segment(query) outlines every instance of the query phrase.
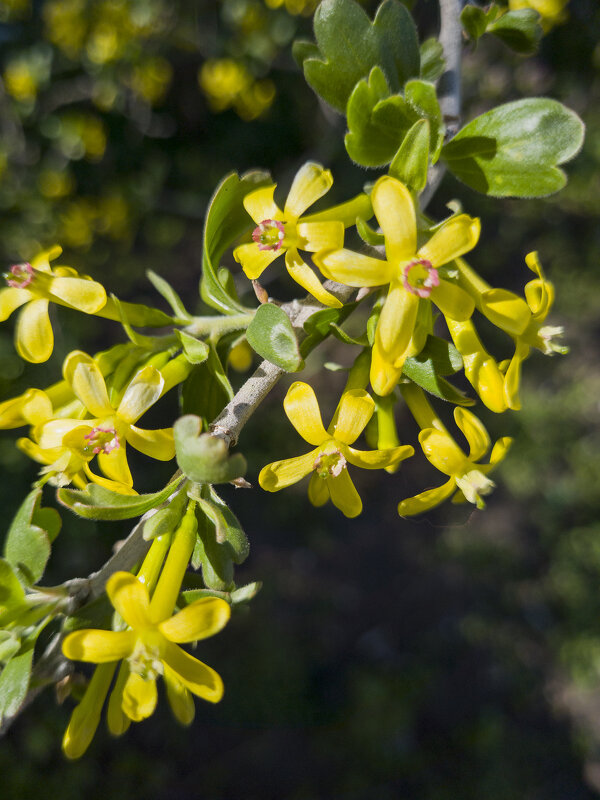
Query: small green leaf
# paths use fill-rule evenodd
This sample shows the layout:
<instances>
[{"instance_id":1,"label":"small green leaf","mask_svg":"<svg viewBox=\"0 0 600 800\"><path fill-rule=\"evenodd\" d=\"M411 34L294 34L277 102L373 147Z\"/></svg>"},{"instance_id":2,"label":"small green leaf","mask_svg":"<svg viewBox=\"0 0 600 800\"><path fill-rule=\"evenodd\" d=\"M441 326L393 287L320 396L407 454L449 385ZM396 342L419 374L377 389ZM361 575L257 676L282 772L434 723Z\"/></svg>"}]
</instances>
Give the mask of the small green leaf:
<instances>
[{"instance_id":1,"label":"small green leaf","mask_svg":"<svg viewBox=\"0 0 600 800\"><path fill-rule=\"evenodd\" d=\"M350 336L339 326L333 322L330 325L332 334L339 340L345 343L362 347L368 346L368 339L366 333L359 338Z\"/></svg>"},{"instance_id":2,"label":"small green leaf","mask_svg":"<svg viewBox=\"0 0 600 800\"><path fill-rule=\"evenodd\" d=\"M25 606L25 593L21 584L10 563L4 559L0 559L0 625L6 624L6 617L13 611Z\"/></svg>"},{"instance_id":3,"label":"small green leaf","mask_svg":"<svg viewBox=\"0 0 600 800\"><path fill-rule=\"evenodd\" d=\"M91 628L102 629L110 626L111 619L114 613L114 609L106 593L103 594L83 606L65 620L63 627L65 633L80 629Z\"/></svg>"},{"instance_id":4,"label":"small green leaf","mask_svg":"<svg viewBox=\"0 0 600 800\"><path fill-rule=\"evenodd\" d=\"M288 372L295 372L303 367L304 363L300 353L297 339L288 316L282 309L270 302L259 306L246 332L246 338L251 347L263 358Z\"/></svg>"},{"instance_id":5,"label":"small green leaf","mask_svg":"<svg viewBox=\"0 0 600 800\"><path fill-rule=\"evenodd\" d=\"M253 221L244 209L243 200L246 194L260 187L272 183L269 173L254 170L240 177L235 172L225 177L217 188L209 204L204 227L203 271L200 287L201 298L210 306L225 314L235 314L248 311L230 292L218 275L219 261L225 251L238 238L253 227Z\"/></svg>"},{"instance_id":6,"label":"small green leaf","mask_svg":"<svg viewBox=\"0 0 600 800\"><path fill-rule=\"evenodd\" d=\"M180 521L181 515L176 513L172 508L168 507L159 510L145 521L143 531L143 537L145 541L150 541L159 536L173 532Z\"/></svg>"},{"instance_id":7,"label":"small green leaf","mask_svg":"<svg viewBox=\"0 0 600 800\"><path fill-rule=\"evenodd\" d=\"M258 592L262 587L262 582L252 582L236 589L231 594L231 602L235 605L243 602L247 602L254 598Z\"/></svg>"},{"instance_id":8,"label":"small green leaf","mask_svg":"<svg viewBox=\"0 0 600 800\"><path fill-rule=\"evenodd\" d=\"M364 242L373 247L385 245L385 238L383 234L376 231L364 220L360 218L357 218L356 223L356 228L359 235Z\"/></svg>"},{"instance_id":9,"label":"small green leaf","mask_svg":"<svg viewBox=\"0 0 600 800\"><path fill-rule=\"evenodd\" d=\"M380 66L393 92L399 91L408 79L419 75L420 63L417 31L410 13L398 0L386 0L379 6L373 24L365 12L355 0L322 0L314 16L314 29L317 46L299 41L294 48L294 55L303 68L307 82L323 99L339 111L344 112L351 93L358 82L369 75L374 66Z\"/></svg>"},{"instance_id":10,"label":"small green leaf","mask_svg":"<svg viewBox=\"0 0 600 800\"><path fill-rule=\"evenodd\" d=\"M105 306L94 314L101 317L121 322L124 317L130 326L139 327L165 327L173 324L173 318L160 310L152 308L142 304L132 303L120 300L113 296L107 298Z\"/></svg>"},{"instance_id":11,"label":"small green leaf","mask_svg":"<svg viewBox=\"0 0 600 800\"><path fill-rule=\"evenodd\" d=\"M532 8L522 8L505 13L492 23L488 25L487 32L494 35L515 52L528 55L536 52L543 32L540 23L540 14Z\"/></svg>"},{"instance_id":12,"label":"small green leaf","mask_svg":"<svg viewBox=\"0 0 600 800\"><path fill-rule=\"evenodd\" d=\"M60 503L85 519L108 520L123 520L140 516L149 510L158 506L164 501L175 491L184 478L179 476L160 491L155 493L135 495L123 495L93 483L88 484L85 490L77 490L62 488L57 491L57 498Z\"/></svg>"},{"instance_id":13,"label":"small green leaf","mask_svg":"<svg viewBox=\"0 0 600 800\"><path fill-rule=\"evenodd\" d=\"M198 522L198 535L194 552L192 558L192 565L196 568L201 567L203 580L207 588L219 591L230 591L235 588L234 577L234 567L229 548L225 545L217 543L215 527L212 521L203 511L202 506L197 506L196 515Z\"/></svg>"},{"instance_id":14,"label":"small green leaf","mask_svg":"<svg viewBox=\"0 0 600 800\"><path fill-rule=\"evenodd\" d=\"M485 32L490 18L484 9L473 5L466 5L463 9L460 15L461 22L464 29L470 39L476 42ZM497 11L497 7L492 5L491 9L492 18L496 16Z\"/></svg>"},{"instance_id":15,"label":"small green leaf","mask_svg":"<svg viewBox=\"0 0 600 800\"><path fill-rule=\"evenodd\" d=\"M430 127L428 120L422 119L415 123L407 133L389 168L389 174L401 180L413 193L418 194L424 189L427 181L429 158Z\"/></svg>"},{"instance_id":16,"label":"small green leaf","mask_svg":"<svg viewBox=\"0 0 600 800\"><path fill-rule=\"evenodd\" d=\"M234 393L216 349L211 345L207 360L203 363L194 366L182 387L182 414L195 414L203 418L206 425L216 417L227 403L233 398Z\"/></svg>"},{"instance_id":17,"label":"small green leaf","mask_svg":"<svg viewBox=\"0 0 600 800\"><path fill-rule=\"evenodd\" d=\"M209 345L202 341L181 330L176 330L175 332L183 348L184 353L186 357L191 364L202 364L208 359L210 351Z\"/></svg>"},{"instance_id":18,"label":"small green leaf","mask_svg":"<svg viewBox=\"0 0 600 800\"><path fill-rule=\"evenodd\" d=\"M33 646L31 643L20 654L13 656L0 674L0 726L8 719L16 715L25 699L29 685L33 656Z\"/></svg>"},{"instance_id":19,"label":"small green leaf","mask_svg":"<svg viewBox=\"0 0 600 800\"><path fill-rule=\"evenodd\" d=\"M154 287L169 304L177 318L184 321L191 321L191 316L187 311L181 299L175 290L167 281L152 270L147 270L146 275Z\"/></svg>"},{"instance_id":20,"label":"small green leaf","mask_svg":"<svg viewBox=\"0 0 600 800\"><path fill-rule=\"evenodd\" d=\"M430 144L432 163L436 163L444 141L445 127L435 87L432 83L421 80L414 80L407 82L405 89L405 101L418 117L429 120L430 126Z\"/></svg>"},{"instance_id":21,"label":"small green leaf","mask_svg":"<svg viewBox=\"0 0 600 800\"><path fill-rule=\"evenodd\" d=\"M27 582L36 583L42 576L49 558L51 549L50 545L60 530L61 524L60 516L56 510L49 508L40 509L42 489L37 487L26 497L14 518L8 533L5 545L5 557L12 566L22 572Z\"/></svg>"},{"instance_id":22,"label":"small green leaf","mask_svg":"<svg viewBox=\"0 0 600 800\"><path fill-rule=\"evenodd\" d=\"M421 79L426 81L435 82L443 73L445 69L445 61L443 51L443 47L437 38L429 38L422 43L420 49L421 70L420 75Z\"/></svg>"},{"instance_id":23,"label":"small green leaf","mask_svg":"<svg viewBox=\"0 0 600 800\"><path fill-rule=\"evenodd\" d=\"M329 308L313 313L304 324L304 329L308 335L303 341L301 347L301 352L303 356L307 355L332 332L331 323L341 324L357 306L357 302L353 302L346 305L341 308Z\"/></svg>"},{"instance_id":24,"label":"small green leaf","mask_svg":"<svg viewBox=\"0 0 600 800\"><path fill-rule=\"evenodd\" d=\"M454 175L473 189L492 196L538 197L554 193L566 184L566 175L557 166L573 158L583 145L584 125L577 115L557 101L544 98L528 98L499 106L471 121L442 149L442 157Z\"/></svg>"},{"instance_id":25,"label":"small green leaf","mask_svg":"<svg viewBox=\"0 0 600 800\"><path fill-rule=\"evenodd\" d=\"M470 406L476 402L447 381L441 375L454 373L454 367L457 363L457 353L453 353L455 348L442 340L435 341L438 337L429 337L426 346L420 354L414 357L407 358L404 365L402 375L410 379L426 391L439 398L461 406Z\"/></svg>"},{"instance_id":26,"label":"small green leaf","mask_svg":"<svg viewBox=\"0 0 600 800\"><path fill-rule=\"evenodd\" d=\"M197 484L212 483L223 483L228 482L244 475L246 471L246 462L242 454L229 455L229 449L224 440L209 433L201 433L202 427L201 419L194 415L186 415L177 420L174 426L174 434L176 450L176 456L179 467L190 480Z\"/></svg>"},{"instance_id":27,"label":"small green leaf","mask_svg":"<svg viewBox=\"0 0 600 800\"><path fill-rule=\"evenodd\" d=\"M425 345L418 357L423 360L429 360L437 373L443 376L454 374L463 368L463 360L461 354L453 344L439 337L430 334L427 338Z\"/></svg>"},{"instance_id":28,"label":"small green leaf","mask_svg":"<svg viewBox=\"0 0 600 800\"><path fill-rule=\"evenodd\" d=\"M227 543L230 549L232 560L238 565L243 563L248 556L250 547L248 539L239 521L235 515L227 505L217 494L211 486L210 493L210 497L212 505L219 513L221 517L221 535L216 537L219 543Z\"/></svg>"}]
</instances>

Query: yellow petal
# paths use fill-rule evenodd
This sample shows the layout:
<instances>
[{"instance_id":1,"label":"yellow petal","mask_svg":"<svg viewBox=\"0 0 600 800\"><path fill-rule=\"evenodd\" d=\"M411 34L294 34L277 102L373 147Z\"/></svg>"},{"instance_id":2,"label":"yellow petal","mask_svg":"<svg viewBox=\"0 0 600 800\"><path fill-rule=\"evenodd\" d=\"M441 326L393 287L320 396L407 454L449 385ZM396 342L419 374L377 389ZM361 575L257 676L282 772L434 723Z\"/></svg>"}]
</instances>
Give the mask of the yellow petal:
<instances>
[{"instance_id":1,"label":"yellow petal","mask_svg":"<svg viewBox=\"0 0 600 800\"><path fill-rule=\"evenodd\" d=\"M164 636L171 641L177 643L193 642L207 638L216 634L226 625L230 618L231 612L229 604L220 598L204 597L192 603L170 618L160 623L158 627Z\"/></svg>"},{"instance_id":2,"label":"yellow petal","mask_svg":"<svg viewBox=\"0 0 600 800\"><path fill-rule=\"evenodd\" d=\"M128 661L123 661L120 666L116 681L110 696L107 711L107 725L110 733L114 736L121 736L130 728L131 721L123 711L122 707L123 691L130 673L129 672Z\"/></svg>"},{"instance_id":3,"label":"yellow petal","mask_svg":"<svg viewBox=\"0 0 600 800\"><path fill-rule=\"evenodd\" d=\"M260 486L267 491L274 492L293 484L297 482L311 472L318 454L318 450L313 450L305 455L275 462L265 466L261 471L258 478Z\"/></svg>"},{"instance_id":4,"label":"yellow petal","mask_svg":"<svg viewBox=\"0 0 600 800\"><path fill-rule=\"evenodd\" d=\"M472 249L477 243L480 233L480 222L478 218L473 218L464 214L452 217L436 231L429 241L418 250L418 256L427 260L435 267L440 267Z\"/></svg>"},{"instance_id":5,"label":"yellow petal","mask_svg":"<svg viewBox=\"0 0 600 800\"><path fill-rule=\"evenodd\" d=\"M283 403L285 412L289 420L303 439L312 445L316 446L321 444L329 437L323 425L317 398L312 387L303 382L296 381L289 388Z\"/></svg>"},{"instance_id":6,"label":"yellow petal","mask_svg":"<svg viewBox=\"0 0 600 800\"><path fill-rule=\"evenodd\" d=\"M502 413L507 407L505 396L504 384L505 380L496 362L487 352L483 346L471 321L456 322L449 318L446 321L453 340L463 359L465 375L477 392L485 405L491 410L497 413Z\"/></svg>"},{"instance_id":7,"label":"yellow petal","mask_svg":"<svg viewBox=\"0 0 600 800\"><path fill-rule=\"evenodd\" d=\"M519 395L519 389L521 373L521 364L528 356L530 352L529 346L517 340L515 352L506 372L504 382L504 393L507 406L513 410L519 410L521 406Z\"/></svg>"},{"instance_id":8,"label":"yellow petal","mask_svg":"<svg viewBox=\"0 0 600 800\"><path fill-rule=\"evenodd\" d=\"M160 398L164 384L164 380L160 372L152 366L146 366L135 374L125 391L117 410L117 415L124 421L128 423L134 423Z\"/></svg>"},{"instance_id":9,"label":"yellow petal","mask_svg":"<svg viewBox=\"0 0 600 800\"><path fill-rule=\"evenodd\" d=\"M555 294L553 284L547 281L535 279L527 283L525 287L525 295L528 305L531 310L533 317L538 321L543 321L547 316L554 302L554 296Z\"/></svg>"},{"instance_id":10,"label":"yellow petal","mask_svg":"<svg viewBox=\"0 0 600 800\"><path fill-rule=\"evenodd\" d=\"M308 222L298 222L296 229L299 237L298 248L304 250L315 253L323 250L334 250L343 247L344 239L344 227L343 223L338 221Z\"/></svg>"},{"instance_id":11,"label":"yellow petal","mask_svg":"<svg viewBox=\"0 0 600 800\"><path fill-rule=\"evenodd\" d=\"M333 504L348 518L353 518L359 515L362 510L362 501L345 467L338 476L328 476L326 479L329 492Z\"/></svg>"},{"instance_id":12,"label":"yellow petal","mask_svg":"<svg viewBox=\"0 0 600 800\"><path fill-rule=\"evenodd\" d=\"M417 247L417 232L415 208L411 195L405 185L398 180L389 176L383 176L376 183L372 192L372 201L375 214L385 237L386 253L388 260L396 263L414 258Z\"/></svg>"},{"instance_id":13,"label":"yellow petal","mask_svg":"<svg viewBox=\"0 0 600 800\"><path fill-rule=\"evenodd\" d=\"M104 378L97 365L89 355L80 351L73 351L65 360L63 367L63 375L70 384L77 397L94 417L104 417L112 415L114 411L110 403Z\"/></svg>"},{"instance_id":14,"label":"yellow petal","mask_svg":"<svg viewBox=\"0 0 600 800\"><path fill-rule=\"evenodd\" d=\"M349 286L360 287L368 287L384 285L390 282L394 271L392 265L387 261L358 253L348 249L339 249L329 252L322 252L313 256L313 260L325 277Z\"/></svg>"},{"instance_id":15,"label":"yellow petal","mask_svg":"<svg viewBox=\"0 0 600 800\"><path fill-rule=\"evenodd\" d=\"M490 456L490 465L494 466L504 459L513 442L512 437L503 437L495 443Z\"/></svg>"},{"instance_id":16,"label":"yellow petal","mask_svg":"<svg viewBox=\"0 0 600 800\"><path fill-rule=\"evenodd\" d=\"M97 663L106 663L112 661L117 661L130 655L133 650L136 639L135 631L113 631L90 629L76 631L67 635L62 644L62 651L66 658L74 660Z\"/></svg>"},{"instance_id":17,"label":"yellow petal","mask_svg":"<svg viewBox=\"0 0 600 800\"><path fill-rule=\"evenodd\" d=\"M20 312L15 331L15 345L18 353L23 359L33 363L41 363L48 360L53 351L54 337L48 313L48 299L35 299L28 303Z\"/></svg>"},{"instance_id":18,"label":"yellow petal","mask_svg":"<svg viewBox=\"0 0 600 800\"><path fill-rule=\"evenodd\" d=\"M432 289L430 296L431 301L435 303L445 316L453 320L464 321L470 318L473 313L475 306L474 301L468 293L458 286L448 281L442 279L439 285Z\"/></svg>"},{"instance_id":19,"label":"yellow petal","mask_svg":"<svg viewBox=\"0 0 600 800\"><path fill-rule=\"evenodd\" d=\"M390 284L390 288L382 309L377 325L375 337L375 343L382 356L391 364L399 368L402 364L414 330L419 304L419 298L404 288L397 280Z\"/></svg>"},{"instance_id":20,"label":"yellow petal","mask_svg":"<svg viewBox=\"0 0 600 800\"><path fill-rule=\"evenodd\" d=\"M164 678L166 686L168 702L175 717L180 724L187 726L191 724L195 715L195 708L193 698L191 694L178 678L176 674L165 663L164 668Z\"/></svg>"},{"instance_id":21,"label":"yellow petal","mask_svg":"<svg viewBox=\"0 0 600 800\"><path fill-rule=\"evenodd\" d=\"M330 189L333 183L332 173L316 163L308 162L298 170L291 187L284 208L284 219L298 219L308 207L314 203Z\"/></svg>"},{"instance_id":22,"label":"yellow petal","mask_svg":"<svg viewBox=\"0 0 600 800\"><path fill-rule=\"evenodd\" d=\"M531 310L525 301L517 295L507 290L501 289L491 289L482 293L480 297L480 308L482 313L496 326L513 336L517 336L523 333L531 320Z\"/></svg>"},{"instance_id":23,"label":"yellow petal","mask_svg":"<svg viewBox=\"0 0 600 800\"><path fill-rule=\"evenodd\" d=\"M89 314L93 314L104 306L107 298L105 290L101 284L94 281L71 277L55 277L51 279L49 289L50 299Z\"/></svg>"},{"instance_id":24,"label":"yellow petal","mask_svg":"<svg viewBox=\"0 0 600 800\"><path fill-rule=\"evenodd\" d=\"M310 479L308 489L308 498L312 505L316 507L320 507L326 504L330 497L329 493L327 480L320 477L315 471Z\"/></svg>"},{"instance_id":25,"label":"yellow petal","mask_svg":"<svg viewBox=\"0 0 600 800\"><path fill-rule=\"evenodd\" d=\"M449 476L464 472L468 469L466 456L449 435L433 428L429 428L421 431L418 438L425 456L436 469Z\"/></svg>"},{"instance_id":26,"label":"yellow petal","mask_svg":"<svg viewBox=\"0 0 600 800\"><path fill-rule=\"evenodd\" d=\"M411 498L407 498L399 503L398 508L399 515L405 517L419 514L429 510L440 504L450 496L455 488L455 482L453 478L449 478L451 479L441 486L427 490Z\"/></svg>"},{"instance_id":27,"label":"yellow petal","mask_svg":"<svg viewBox=\"0 0 600 800\"><path fill-rule=\"evenodd\" d=\"M138 722L151 716L156 707L157 699L157 694L156 681L152 679L145 680L140 674L134 673L130 673L123 689L122 702L122 711L133 721Z\"/></svg>"},{"instance_id":28,"label":"yellow petal","mask_svg":"<svg viewBox=\"0 0 600 800\"><path fill-rule=\"evenodd\" d=\"M7 320L14 311L29 301L33 299L34 295L26 288L8 287L0 289L0 322Z\"/></svg>"},{"instance_id":29,"label":"yellow petal","mask_svg":"<svg viewBox=\"0 0 600 800\"><path fill-rule=\"evenodd\" d=\"M130 627L134 629L145 629L153 626L149 612L149 601L148 590L137 577L128 572L120 571L113 574L106 583L106 590L112 605Z\"/></svg>"},{"instance_id":30,"label":"yellow petal","mask_svg":"<svg viewBox=\"0 0 600 800\"><path fill-rule=\"evenodd\" d=\"M350 447L344 448L343 453L346 458L352 465L366 469L376 469L385 468L396 465L403 460L415 454L412 446L407 445L388 449L368 451L360 451Z\"/></svg>"},{"instance_id":31,"label":"yellow petal","mask_svg":"<svg viewBox=\"0 0 600 800\"><path fill-rule=\"evenodd\" d=\"M63 446L63 439L77 429L83 427L90 431L95 421L82 422L81 420L73 419L55 419L37 426L34 431L34 435L41 447L44 449L59 447Z\"/></svg>"},{"instance_id":32,"label":"yellow petal","mask_svg":"<svg viewBox=\"0 0 600 800\"><path fill-rule=\"evenodd\" d=\"M246 195L243 201L244 207L253 220L257 225L261 222L267 219L275 219L279 220L283 219L282 213L274 201L274 192L277 184L260 188Z\"/></svg>"},{"instance_id":33,"label":"yellow petal","mask_svg":"<svg viewBox=\"0 0 600 800\"><path fill-rule=\"evenodd\" d=\"M50 248L37 254L32 260L31 264L33 268L40 271L49 272L50 270L49 262L56 259L61 255L62 249L59 245L55 245Z\"/></svg>"},{"instance_id":34,"label":"yellow petal","mask_svg":"<svg viewBox=\"0 0 600 800\"><path fill-rule=\"evenodd\" d=\"M0 403L0 429L8 429L17 428L29 424L35 425L45 421L52 416L52 404L46 393L37 389L29 389L21 395Z\"/></svg>"},{"instance_id":35,"label":"yellow petal","mask_svg":"<svg viewBox=\"0 0 600 800\"><path fill-rule=\"evenodd\" d=\"M88 685L83 698L74 710L64 735L62 743L63 752L70 759L76 759L84 754L92 740L99 723L102 707L116 667L116 663L107 663L97 667Z\"/></svg>"},{"instance_id":36,"label":"yellow petal","mask_svg":"<svg viewBox=\"0 0 600 800\"><path fill-rule=\"evenodd\" d=\"M371 397L366 391L359 389L355 389L344 392L334 415L335 424L331 424L328 432L338 440L348 445L353 443L362 432L371 418L375 409L375 403Z\"/></svg>"},{"instance_id":37,"label":"yellow petal","mask_svg":"<svg viewBox=\"0 0 600 800\"><path fill-rule=\"evenodd\" d=\"M457 425L464 435L470 447L469 456L470 460L477 461L483 457L490 447L491 443L489 435L482 422L471 412L464 408L456 407L454 411L454 418Z\"/></svg>"},{"instance_id":38,"label":"yellow petal","mask_svg":"<svg viewBox=\"0 0 600 800\"><path fill-rule=\"evenodd\" d=\"M285 257L285 262L288 272L293 279L314 297L325 306L332 307L341 307L343 304L323 287L315 273L303 260L295 248L287 251Z\"/></svg>"},{"instance_id":39,"label":"yellow petal","mask_svg":"<svg viewBox=\"0 0 600 800\"><path fill-rule=\"evenodd\" d=\"M223 683L219 675L210 667L190 655L173 643L167 642L163 657L164 663L171 668L178 678L189 691L205 700L215 703L221 700L224 690Z\"/></svg>"},{"instance_id":40,"label":"yellow petal","mask_svg":"<svg viewBox=\"0 0 600 800\"><path fill-rule=\"evenodd\" d=\"M98 461L98 465L103 473L112 480L129 487L133 486L133 479L128 464L126 454L125 442L123 439L120 446L109 453L99 453L97 457Z\"/></svg>"},{"instance_id":41,"label":"yellow petal","mask_svg":"<svg viewBox=\"0 0 600 800\"><path fill-rule=\"evenodd\" d=\"M376 341L372 350L372 356L370 372L370 381L374 392L380 396L385 396L390 394L397 384L402 372L403 362L399 368L397 368L387 360L386 356L382 353Z\"/></svg>"},{"instance_id":42,"label":"yellow petal","mask_svg":"<svg viewBox=\"0 0 600 800\"><path fill-rule=\"evenodd\" d=\"M98 475L91 470L88 464L84 464L83 469L84 473L88 480L111 491L130 496L134 496L138 494L138 492L130 486L121 483Z\"/></svg>"},{"instance_id":43,"label":"yellow petal","mask_svg":"<svg viewBox=\"0 0 600 800\"><path fill-rule=\"evenodd\" d=\"M284 248L277 251L269 250L259 250L258 246L255 242L239 245L233 252L234 257L237 262L241 264L244 272L247 277L252 280L257 279L270 264L284 252Z\"/></svg>"},{"instance_id":44,"label":"yellow petal","mask_svg":"<svg viewBox=\"0 0 600 800\"><path fill-rule=\"evenodd\" d=\"M364 220L370 219L373 214L372 204L368 195L364 194L359 194L354 198L346 202L316 213L303 216L303 221L308 222L318 222L334 220L342 222L346 228L355 225L358 217Z\"/></svg>"},{"instance_id":45,"label":"yellow petal","mask_svg":"<svg viewBox=\"0 0 600 800\"><path fill-rule=\"evenodd\" d=\"M169 461L175 457L175 448L172 428L162 429L143 429L130 425L127 430L125 436L128 443L137 450L154 459L164 461Z\"/></svg>"}]
</instances>

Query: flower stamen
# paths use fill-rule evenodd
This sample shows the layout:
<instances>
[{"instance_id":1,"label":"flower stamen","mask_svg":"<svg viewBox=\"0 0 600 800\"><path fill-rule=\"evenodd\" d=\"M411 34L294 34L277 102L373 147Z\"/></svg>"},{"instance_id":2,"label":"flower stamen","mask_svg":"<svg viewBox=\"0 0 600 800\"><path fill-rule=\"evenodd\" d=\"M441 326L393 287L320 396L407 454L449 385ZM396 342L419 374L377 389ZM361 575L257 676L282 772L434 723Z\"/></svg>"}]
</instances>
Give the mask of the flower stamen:
<instances>
[{"instance_id":1,"label":"flower stamen","mask_svg":"<svg viewBox=\"0 0 600 800\"><path fill-rule=\"evenodd\" d=\"M347 460L337 449L334 452L322 453L314 461L313 468L321 478L325 478L329 476L336 477L340 475L342 471L347 465Z\"/></svg>"},{"instance_id":2,"label":"flower stamen","mask_svg":"<svg viewBox=\"0 0 600 800\"><path fill-rule=\"evenodd\" d=\"M429 297L433 288L439 286L440 280L437 269L427 259L417 258L405 265L402 271L403 277L402 279L404 288L411 293L423 298Z\"/></svg>"},{"instance_id":3,"label":"flower stamen","mask_svg":"<svg viewBox=\"0 0 600 800\"><path fill-rule=\"evenodd\" d=\"M12 265L9 272L5 274L7 284L12 288L25 288L34 280L34 268L27 262L23 263Z\"/></svg>"},{"instance_id":4,"label":"flower stamen","mask_svg":"<svg viewBox=\"0 0 600 800\"><path fill-rule=\"evenodd\" d=\"M261 251L267 250L278 251L282 246L285 234L284 222L271 219L265 219L259 223L252 233L252 239L258 246Z\"/></svg>"},{"instance_id":5,"label":"flower stamen","mask_svg":"<svg viewBox=\"0 0 600 800\"><path fill-rule=\"evenodd\" d=\"M120 442L115 428L96 426L88 433L84 437L87 443L84 448L84 451L89 451L90 447L94 455L101 453L108 454L112 451L120 447Z\"/></svg>"}]
</instances>

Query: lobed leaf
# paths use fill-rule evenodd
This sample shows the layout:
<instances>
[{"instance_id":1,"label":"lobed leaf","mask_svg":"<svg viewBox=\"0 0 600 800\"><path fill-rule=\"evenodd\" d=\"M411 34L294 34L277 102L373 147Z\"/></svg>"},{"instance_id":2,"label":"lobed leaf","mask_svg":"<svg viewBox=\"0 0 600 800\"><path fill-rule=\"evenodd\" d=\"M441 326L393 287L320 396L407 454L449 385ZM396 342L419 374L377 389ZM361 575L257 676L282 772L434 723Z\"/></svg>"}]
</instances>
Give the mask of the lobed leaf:
<instances>
[{"instance_id":1,"label":"lobed leaf","mask_svg":"<svg viewBox=\"0 0 600 800\"><path fill-rule=\"evenodd\" d=\"M78 490L62 488L57 491L57 498L60 503L71 510L79 516L87 519L106 520L123 520L140 516L151 509L155 508L167 499L177 488L183 480L183 476L178 476L159 492L136 495L123 495L93 483L88 484L85 490Z\"/></svg>"}]
</instances>

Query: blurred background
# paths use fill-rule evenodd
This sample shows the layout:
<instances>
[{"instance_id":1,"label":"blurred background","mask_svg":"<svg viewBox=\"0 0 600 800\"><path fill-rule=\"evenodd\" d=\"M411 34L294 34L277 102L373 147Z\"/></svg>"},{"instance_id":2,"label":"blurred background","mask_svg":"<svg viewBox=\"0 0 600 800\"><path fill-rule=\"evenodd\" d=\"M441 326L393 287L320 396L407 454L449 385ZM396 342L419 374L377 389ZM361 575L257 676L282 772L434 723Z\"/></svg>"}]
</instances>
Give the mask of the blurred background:
<instances>
[{"instance_id":1,"label":"blurred background","mask_svg":"<svg viewBox=\"0 0 600 800\"><path fill-rule=\"evenodd\" d=\"M567 168L570 183L558 196L536 201L488 200L447 177L428 209L440 219L452 197L482 219L484 233L470 261L490 283L519 291L530 277L523 256L536 249L558 293L551 324L564 325L571 354L548 359L536 352L525 364L521 412L496 416L476 406L493 438L512 434L517 441L497 475L498 487L483 512L463 507L444 508L411 522L397 518L396 503L435 481L425 460L415 457L392 476L362 472L356 479L366 510L350 523L335 508L312 509L303 484L276 495L252 491L224 492L245 526L253 549L237 581L263 580L264 587L248 609L237 614L222 635L203 643L199 656L223 675L227 695L217 708L197 702L196 722L187 731L177 726L163 701L153 718L113 740L102 723L86 756L74 764L64 760L59 745L72 708L48 691L17 721L0 745L1 794L7 798L201 798L205 800L397 800L583 800L600 795L600 442L598 419L600 388L600 270L600 10L595 0L572 0L566 20L547 34L536 57L523 60L487 37L464 55L465 120L505 100L544 94L558 99L582 115L589 129L583 151ZM349 163L343 147L344 120L320 105L289 54L292 38L310 33L313 0L1 0L0 5L0 261L7 267L58 241L65 249L64 262L96 278L121 297L161 304L143 275L149 267L168 279L193 308L197 294L204 210L217 183L228 171L268 167L285 192L299 165L309 158L331 167L336 181L329 198L339 202L360 189L367 174ZM75 347L93 352L124 338L118 326L55 308L56 351L48 364L24 366L13 350L11 321L0 328L0 399L56 381L64 356ZM104 561L127 530L126 522L103 526L65 516L63 530L54 547L46 582L87 574ZM272 394L241 437L252 482L265 462L304 451L281 409L287 380ZM5 518L11 518L37 471L16 448L10 431L0 438L0 500ZM322 371L324 361L352 362L353 348L332 343L313 353L304 374L315 387L327 418L343 388L344 374ZM140 460L135 466L142 489L159 488L171 470ZM414 9L423 37L436 32L437 3L423 0ZM174 398L152 411L148 427L166 425L176 412ZM398 415L402 441L415 443L417 430L408 415ZM480 326L496 356L510 356L509 344ZM281 299L293 295L289 282L272 280L268 290Z\"/></svg>"}]
</instances>

